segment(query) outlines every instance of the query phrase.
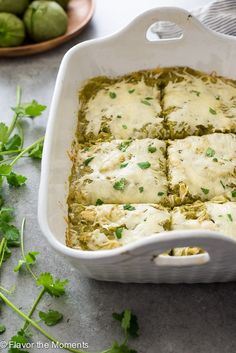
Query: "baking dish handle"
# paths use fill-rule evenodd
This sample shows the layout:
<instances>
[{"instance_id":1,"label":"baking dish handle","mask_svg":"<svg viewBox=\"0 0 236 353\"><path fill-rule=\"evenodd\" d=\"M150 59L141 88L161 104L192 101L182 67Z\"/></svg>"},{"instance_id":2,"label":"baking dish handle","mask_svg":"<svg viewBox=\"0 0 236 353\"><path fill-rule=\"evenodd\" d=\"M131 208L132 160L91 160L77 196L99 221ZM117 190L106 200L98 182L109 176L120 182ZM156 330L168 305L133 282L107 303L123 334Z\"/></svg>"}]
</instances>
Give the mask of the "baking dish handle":
<instances>
[{"instance_id":1,"label":"baking dish handle","mask_svg":"<svg viewBox=\"0 0 236 353\"><path fill-rule=\"evenodd\" d=\"M176 7L159 7L147 11L137 17L123 30L124 35L124 40L131 41L143 41L148 42L146 35L147 31L151 25L159 21L169 21L176 24L183 30L183 34L181 37L172 39L162 39L158 41L155 41L155 43L169 42L171 40L188 40L192 42L196 39L202 40L202 32L210 33L212 32L203 25L194 17L187 11L183 9Z\"/></svg>"},{"instance_id":2,"label":"baking dish handle","mask_svg":"<svg viewBox=\"0 0 236 353\"><path fill-rule=\"evenodd\" d=\"M224 264L230 268L230 272L234 269L236 276L236 264L235 260L236 256L236 241L229 237L227 237L215 232L199 230L192 231L180 231L174 231L166 233L163 233L157 236L154 235L152 239L146 244L139 247L130 252L130 256L141 257L149 262L152 261L157 266L170 266L174 267L191 266L204 265L208 268L216 268L220 264ZM184 247L198 247L204 250L204 254L188 256L173 256L173 257L162 255L167 251L174 248L181 248Z\"/></svg>"}]
</instances>

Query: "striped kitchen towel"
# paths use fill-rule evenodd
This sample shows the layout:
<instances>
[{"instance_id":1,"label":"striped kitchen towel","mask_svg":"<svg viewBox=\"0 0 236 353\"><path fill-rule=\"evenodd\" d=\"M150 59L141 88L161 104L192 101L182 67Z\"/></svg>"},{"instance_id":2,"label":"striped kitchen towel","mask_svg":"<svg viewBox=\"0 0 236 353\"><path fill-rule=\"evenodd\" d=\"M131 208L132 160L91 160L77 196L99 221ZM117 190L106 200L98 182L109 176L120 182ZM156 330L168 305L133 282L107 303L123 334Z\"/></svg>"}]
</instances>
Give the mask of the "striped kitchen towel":
<instances>
[{"instance_id":1,"label":"striped kitchen towel","mask_svg":"<svg viewBox=\"0 0 236 353\"><path fill-rule=\"evenodd\" d=\"M212 2L205 6L194 10L191 13L196 17L206 26L213 30L226 34L236 36L236 0L218 0ZM152 26L151 31L156 34L160 38L168 38L179 37L182 33L181 29L176 25L170 22L166 22L160 21Z\"/></svg>"}]
</instances>

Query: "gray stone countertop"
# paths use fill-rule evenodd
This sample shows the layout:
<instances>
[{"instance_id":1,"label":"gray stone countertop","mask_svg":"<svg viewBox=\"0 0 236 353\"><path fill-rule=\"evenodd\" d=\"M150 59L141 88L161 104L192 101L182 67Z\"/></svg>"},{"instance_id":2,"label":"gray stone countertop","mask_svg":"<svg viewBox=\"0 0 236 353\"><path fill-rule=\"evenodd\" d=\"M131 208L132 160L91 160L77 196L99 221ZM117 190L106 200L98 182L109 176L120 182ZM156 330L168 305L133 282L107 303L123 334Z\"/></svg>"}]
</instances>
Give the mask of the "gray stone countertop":
<instances>
[{"instance_id":1,"label":"gray stone countertop","mask_svg":"<svg viewBox=\"0 0 236 353\"><path fill-rule=\"evenodd\" d=\"M111 346L112 339L120 339L120 330L116 322L112 320L111 314L115 311L119 312L128 307L138 315L140 326L140 337L130 343L139 353L232 353L236 351L236 283L195 285L153 285L106 283L83 278L60 256L53 251L42 235L37 222L37 198L40 175L40 164L24 159L17 167L18 171L28 176L27 186L16 190L6 190L7 204L16 207L16 223L20 225L22 218L26 216L26 250L37 250L41 253L35 271L40 272L49 271L59 277L70 279L66 296L54 300L46 294L38 309L46 310L50 308L57 309L64 313L64 320L56 326L48 330L63 342L87 342L89 346L88 352L101 351ZM190 9L210 2L205 0L125 0L97 0L94 18L87 28L74 40L50 52L26 58L0 59L0 120L9 121L11 114L10 106L14 106L16 85L22 85L24 101L36 99L49 107L60 62L66 51L75 44L81 41L111 33L126 24L136 15L146 9L161 5L173 5ZM24 271L17 275L12 270L21 255L19 249L14 249L13 255L4 268L1 278L1 284L8 288L16 284L16 290L11 296L12 301L26 313L39 292L30 276ZM0 323L4 323L7 327L5 334L0 336L0 340L7 340L22 326L22 320L6 307L2 306L0 314ZM44 134L47 120L48 108L43 116L31 122L25 122L27 144ZM30 348L29 352L58 352L59 348ZM32 329L34 342L48 342L43 336ZM3 353L8 350L0 348Z\"/></svg>"}]
</instances>

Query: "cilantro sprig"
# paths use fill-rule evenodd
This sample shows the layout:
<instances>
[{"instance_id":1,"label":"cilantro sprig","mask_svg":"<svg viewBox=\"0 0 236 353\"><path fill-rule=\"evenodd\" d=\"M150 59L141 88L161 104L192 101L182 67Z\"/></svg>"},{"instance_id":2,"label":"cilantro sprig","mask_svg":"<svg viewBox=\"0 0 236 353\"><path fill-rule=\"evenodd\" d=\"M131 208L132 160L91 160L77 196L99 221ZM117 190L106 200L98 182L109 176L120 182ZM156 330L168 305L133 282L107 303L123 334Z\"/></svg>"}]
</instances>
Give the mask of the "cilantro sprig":
<instances>
[{"instance_id":1,"label":"cilantro sprig","mask_svg":"<svg viewBox=\"0 0 236 353\"><path fill-rule=\"evenodd\" d=\"M12 342L17 344L17 348L9 348L7 353L30 353L24 350L24 345L32 340L32 336L30 336L28 330L29 326L33 327L45 337L56 344L61 348L74 353L84 353L81 351L67 346L62 343L49 332L38 324L38 319L33 318L36 310L43 297L48 295L54 298L62 297L65 293L68 280L56 278L49 272L44 272L40 274L35 274L34 267L37 269L37 263L39 252L34 250L25 252L24 241L25 219L23 219L20 231L12 222L14 221L14 208L3 206L4 201L1 195L1 192L4 186L4 181L11 186L20 187L27 182L27 177L16 173L13 168L18 161L23 157L30 157L36 159L42 159L43 143L43 137L39 139L29 146L24 148L24 131L21 125L22 118L34 118L41 115L46 107L40 104L35 99L30 103L21 103L21 90L18 86L17 91L17 100L16 107L12 108L15 113L9 127L4 123L0 122L0 272L4 261L10 256L10 247L16 246L20 246L21 250L21 257L13 269L20 276L22 271L27 271L32 277L36 285L40 288L37 296L28 314L26 314L13 303L4 293L12 293L0 285L0 301L4 303L24 320L24 324L11 339ZM129 337L136 337L135 333L138 327L136 316L127 309L120 314L113 314L114 319L120 321L121 327L125 335L124 339L121 343L114 341L112 347L100 353L137 353L127 345ZM59 323L63 318L63 314L57 311L51 309L48 311L39 311L39 317L46 326L53 326ZM114 188L118 190L123 190L128 182L123 178L114 183ZM120 145L120 150L126 150L130 143L130 141ZM0 322L0 334L4 333L6 329L4 324ZM123 226L117 229L117 236L122 236ZM123 208L131 211L136 208L132 206L128 204ZM96 204L100 205L104 202L98 198Z\"/></svg>"}]
</instances>

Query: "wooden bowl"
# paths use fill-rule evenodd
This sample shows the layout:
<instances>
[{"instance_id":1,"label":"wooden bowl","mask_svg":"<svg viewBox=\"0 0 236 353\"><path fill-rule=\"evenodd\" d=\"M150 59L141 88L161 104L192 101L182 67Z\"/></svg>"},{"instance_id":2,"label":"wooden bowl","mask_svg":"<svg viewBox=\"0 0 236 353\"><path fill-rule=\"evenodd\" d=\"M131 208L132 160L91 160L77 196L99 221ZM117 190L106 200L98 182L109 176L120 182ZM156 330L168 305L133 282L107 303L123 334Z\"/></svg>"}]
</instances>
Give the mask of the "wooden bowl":
<instances>
[{"instance_id":1,"label":"wooden bowl","mask_svg":"<svg viewBox=\"0 0 236 353\"><path fill-rule=\"evenodd\" d=\"M9 57L26 56L35 54L47 51L58 46L63 43L78 35L82 29L86 26L91 19L93 15L94 11L94 0L70 0L67 11L68 17L68 27L67 32L63 35L59 37L46 41L38 43L22 44L21 46L6 48L0 48L0 57Z\"/></svg>"}]
</instances>

